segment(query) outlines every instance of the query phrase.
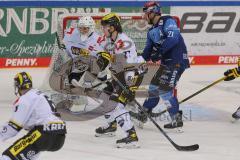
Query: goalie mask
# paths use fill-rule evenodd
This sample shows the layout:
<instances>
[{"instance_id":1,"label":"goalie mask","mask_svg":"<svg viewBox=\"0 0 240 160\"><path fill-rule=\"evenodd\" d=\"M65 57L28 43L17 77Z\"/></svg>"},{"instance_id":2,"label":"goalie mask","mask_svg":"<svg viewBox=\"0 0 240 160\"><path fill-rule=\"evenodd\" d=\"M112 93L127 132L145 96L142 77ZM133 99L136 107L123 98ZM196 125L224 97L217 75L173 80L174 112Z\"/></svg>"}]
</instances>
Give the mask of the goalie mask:
<instances>
[{"instance_id":1,"label":"goalie mask","mask_svg":"<svg viewBox=\"0 0 240 160\"><path fill-rule=\"evenodd\" d=\"M14 77L14 81L15 95L19 95L17 94L22 95L19 93L22 89L23 90L31 89L32 87L32 78L28 73L24 72L21 72L15 75L17 76Z\"/></svg>"},{"instance_id":2,"label":"goalie mask","mask_svg":"<svg viewBox=\"0 0 240 160\"><path fill-rule=\"evenodd\" d=\"M78 22L78 28L80 32L80 37L82 41L84 41L94 32L95 28L95 23L92 17L88 16L84 16L80 18Z\"/></svg>"}]
</instances>

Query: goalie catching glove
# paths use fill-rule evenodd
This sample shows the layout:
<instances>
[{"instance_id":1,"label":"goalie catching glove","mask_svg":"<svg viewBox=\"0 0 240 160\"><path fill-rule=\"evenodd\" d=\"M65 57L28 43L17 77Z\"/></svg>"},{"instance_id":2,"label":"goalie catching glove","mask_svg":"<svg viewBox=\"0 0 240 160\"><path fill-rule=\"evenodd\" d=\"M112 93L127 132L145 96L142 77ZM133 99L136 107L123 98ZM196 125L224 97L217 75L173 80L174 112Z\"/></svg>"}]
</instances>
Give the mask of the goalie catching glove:
<instances>
[{"instance_id":1,"label":"goalie catching glove","mask_svg":"<svg viewBox=\"0 0 240 160\"><path fill-rule=\"evenodd\" d=\"M112 59L110 54L107 52L101 52L97 53L98 57L97 61L97 65L98 65L101 71L103 71L108 65L111 61L111 59Z\"/></svg>"},{"instance_id":2,"label":"goalie catching glove","mask_svg":"<svg viewBox=\"0 0 240 160\"><path fill-rule=\"evenodd\" d=\"M225 72L224 73L224 74L227 78L224 79L224 81L230 81L238 77L240 77L240 59L239 57L238 63L238 67L231 69L230 69Z\"/></svg>"}]
</instances>

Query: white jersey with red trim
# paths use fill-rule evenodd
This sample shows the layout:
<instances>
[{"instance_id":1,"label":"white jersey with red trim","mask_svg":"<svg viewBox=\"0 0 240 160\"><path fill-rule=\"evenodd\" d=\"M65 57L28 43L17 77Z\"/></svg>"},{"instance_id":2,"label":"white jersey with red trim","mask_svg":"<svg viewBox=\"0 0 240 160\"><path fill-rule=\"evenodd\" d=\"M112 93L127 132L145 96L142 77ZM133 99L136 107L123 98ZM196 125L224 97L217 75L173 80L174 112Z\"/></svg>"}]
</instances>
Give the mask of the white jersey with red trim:
<instances>
[{"instance_id":1,"label":"white jersey with red trim","mask_svg":"<svg viewBox=\"0 0 240 160\"><path fill-rule=\"evenodd\" d=\"M65 32L63 41L66 47L66 51L71 58L75 58L79 56L79 55L74 54L72 51L72 47L75 47L88 50L92 56L96 56L96 54L100 51L102 51L102 49L97 42L100 37L98 33L94 32L92 32L86 40L82 41L80 37L80 33L81 34L77 28L70 28Z\"/></svg>"},{"instance_id":2,"label":"white jersey with red trim","mask_svg":"<svg viewBox=\"0 0 240 160\"><path fill-rule=\"evenodd\" d=\"M49 100L47 96L40 91L36 89L31 89L19 98L14 104L14 110L12 115L8 123L0 128L0 140L5 140L14 136L22 129L29 130L37 126L54 123L64 123L61 119L54 115L55 107L53 103Z\"/></svg>"},{"instance_id":3,"label":"white jersey with red trim","mask_svg":"<svg viewBox=\"0 0 240 160\"><path fill-rule=\"evenodd\" d=\"M129 63L130 64L137 63L141 63L145 62L142 56L138 56L137 54L137 50L135 44L132 39L128 37L125 33L119 33L116 40L114 42L110 39L112 38L106 38L105 36L98 40L98 42L102 47L103 48L113 56L113 63L110 65L114 68L117 67L119 71L119 65L121 62L121 65L125 64L127 66L121 66L123 67L127 67Z\"/></svg>"}]
</instances>

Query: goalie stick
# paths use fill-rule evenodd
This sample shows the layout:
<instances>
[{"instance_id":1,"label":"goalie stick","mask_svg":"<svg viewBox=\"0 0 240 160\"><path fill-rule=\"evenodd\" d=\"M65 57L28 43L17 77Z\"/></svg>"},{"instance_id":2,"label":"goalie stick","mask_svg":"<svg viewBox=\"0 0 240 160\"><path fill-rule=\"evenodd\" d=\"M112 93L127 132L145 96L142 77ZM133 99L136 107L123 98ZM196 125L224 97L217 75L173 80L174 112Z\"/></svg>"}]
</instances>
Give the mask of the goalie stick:
<instances>
[{"instance_id":1,"label":"goalie stick","mask_svg":"<svg viewBox=\"0 0 240 160\"><path fill-rule=\"evenodd\" d=\"M139 109L147 116L158 129L168 140L178 151L194 151L199 149L199 145L197 144L186 146L181 146L175 143L166 133L157 123L144 109L138 102L135 98L133 101L137 104ZM128 89L119 81L115 75L111 74L113 79L117 82L122 89L127 93L130 94Z\"/></svg>"}]
</instances>

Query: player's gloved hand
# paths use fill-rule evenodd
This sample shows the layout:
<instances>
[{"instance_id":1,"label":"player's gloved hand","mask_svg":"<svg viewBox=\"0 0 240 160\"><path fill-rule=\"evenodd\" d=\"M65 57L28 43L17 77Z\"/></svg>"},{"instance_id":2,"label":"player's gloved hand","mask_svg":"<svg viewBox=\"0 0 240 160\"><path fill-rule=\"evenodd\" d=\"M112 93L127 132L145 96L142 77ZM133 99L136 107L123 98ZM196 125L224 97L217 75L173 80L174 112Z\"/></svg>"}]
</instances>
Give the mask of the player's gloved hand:
<instances>
[{"instance_id":1,"label":"player's gloved hand","mask_svg":"<svg viewBox=\"0 0 240 160\"><path fill-rule=\"evenodd\" d=\"M162 59L162 56L160 52L159 54L159 52L154 46L152 53L151 54L151 58L152 62L156 62Z\"/></svg>"},{"instance_id":2,"label":"player's gloved hand","mask_svg":"<svg viewBox=\"0 0 240 160\"><path fill-rule=\"evenodd\" d=\"M137 88L136 86L131 86L133 87L127 87L125 88L129 91L128 92L126 91L122 91L122 92L118 98L119 100L120 101L124 103L130 102L134 100L135 96L135 92Z\"/></svg>"},{"instance_id":3,"label":"player's gloved hand","mask_svg":"<svg viewBox=\"0 0 240 160\"><path fill-rule=\"evenodd\" d=\"M230 69L225 72L224 73L224 74L227 78L224 79L224 81L230 81L238 77L240 77L240 67L236 68Z\"/></svg>"},{"instance_id":4,"label":"player's gloved hand","mask_svg":"<svg viewBox=\"0 0 240 160\"><path fill-rule=\"evenodd\" d=\"M106 52L101 52L97 53L98 56L97 63L101 71L103 71L108 65L111 61L111 57L110 53Z\"/></svg>"},{"instance_id":5,"label":"player's gloved hand","mask_svg":"<svg viewBox=\"0 0 240 160\"><path fill-rule=\"evenodd\" d=\"M156 62L160 60L161 60L162 57L161 54L154 54L156 55L152 55L151 58L152 62Z\"/></svg>"}]
</instances>

